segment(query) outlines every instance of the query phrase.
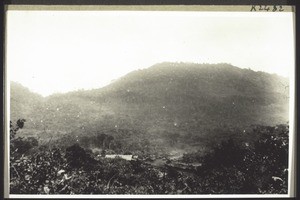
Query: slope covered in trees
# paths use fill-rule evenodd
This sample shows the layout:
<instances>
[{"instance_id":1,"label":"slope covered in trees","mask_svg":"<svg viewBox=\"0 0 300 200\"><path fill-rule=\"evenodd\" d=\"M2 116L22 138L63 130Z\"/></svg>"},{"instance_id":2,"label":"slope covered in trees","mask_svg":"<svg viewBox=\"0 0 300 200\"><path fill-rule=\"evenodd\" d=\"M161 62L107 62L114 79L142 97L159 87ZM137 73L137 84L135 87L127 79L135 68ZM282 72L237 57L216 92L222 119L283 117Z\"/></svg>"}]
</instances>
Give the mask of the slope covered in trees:
<instances>
[{"instance_id":1,"label":"slope covered in trees","mask_svg":"<svg viewBox=\"0 0 300 200\"><path fill-rule=\"evenodd\" d=\"M215 139L226 138L230 132L242 132L252 124L271 125L288 122L288 80L279 76L235 67L227 64L218 64L214 65L206 64L180 63L161 63L148 68L132 72L103 88L84 91L76 91L64 94L55 94L45 98L38 97L19 85L12 84L11 93L11 107L12 119L27 118L27 132L34 132L45 138L55 135L56 136L70 134L67 138L74 136L94 137L103 133L127 140L126 143L143 139L150 141L150 146L159 145L179 148L187 146L201 146L216 143Z\"/></svg>"},{"instance_id":2,"label":"slope covered in trees","mask_svg":"<svg viewBox=\"0 0 300 200\"><path fill-rule=\"evenodd\" d=\"M33 93L18 83L11 83L10 170L10 192L16 194L258 194L287 193L288 183L288 140L289 128L287 124L289 103L288 94L288 79L276 75L239 68L226 64L160 63L149 68L132 72L103 88L70 92L65 94L54 94L45 98ZM106 159L104 154L113 154L138 155L138 160Z\"/></svg>"}]
</instances>

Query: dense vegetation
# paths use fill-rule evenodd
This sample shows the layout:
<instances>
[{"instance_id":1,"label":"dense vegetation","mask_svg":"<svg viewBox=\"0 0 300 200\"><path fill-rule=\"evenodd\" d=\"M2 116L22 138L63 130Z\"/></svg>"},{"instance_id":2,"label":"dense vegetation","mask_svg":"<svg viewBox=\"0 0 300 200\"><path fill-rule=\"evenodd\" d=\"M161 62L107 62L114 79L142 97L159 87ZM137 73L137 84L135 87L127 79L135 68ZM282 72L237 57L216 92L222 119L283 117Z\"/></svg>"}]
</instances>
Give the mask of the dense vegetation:
<instances>
[{"instance_id":1,"label":"dense vegetation","mask_svg":"<svg viewBox=\"0 0 300 200\"><path fill-rule=\"evenodd\" d=\"M89 137L104 133L114 134L114 137L120 139L118 135L127 134L126 143L140 138L149 142L151 147L155 145L172 148L188 149L215 143L215 138L227 138L227 129L236 128L244 129L252 124L274 125L288 121L288 83L288 79L272 74L243 69L226 64L161 63L148 68L132 72L103 88L88 90L81 90L63 94L54 94L45 98L31 92L20 84L11 83L11 120L26 119L26 129L22 130L22 134L27 136L38 137L40 142L47 142L53 136L52 141L67 133L71 133L70 138L74 138L81 135Z\"/></svg>"},{"instance_id":2,"label":"dense vegetation","mask_svg":"<svg viewBox=\"0 0 300 200\"><path fill-rule=\"evenodd\" d=\"M10 169L10 185L11 193L18 194L177 194L287 193L288 155L288 136L289 130L287 125L276 125L288 121L289 108L288 91L289 80L276 75L239 68L228 64L160 63L147 69L134 71L103 88L90 90L83 90L43 97L32 92L20 84L12 82L11 86ZM104 154L138 155L138 160L106 159Z\"/></svg>"},{"instance_id":3,"label":"dense vegetation","mask_svg":"<svg viewBox=\"0 0 300 200\"><path fill-rule=\"evenodd\" d=\"M180 169L167 164L157 167L138 159L129 161L118 158L114 159L99 158L88 149L82 148L78 143L63 149L58 146L39 145L35 138L26 138L20 137L20 129L24 127L25 120L18 120L16 124L11 123L10 131L11 139L10 172L10 194L17 194L252 194L287 193L288 181L288 137L289 129L287 125L267 126L251 126L251 133L256 138L246 143L237 137L232 137L214 146L209 153L203 155L197 152L185 153L180 162L189 163L199 162L199 166L189 169ZM104 141L103 145L108 145L113 138L103 134L99 140Z\"/></svg>"}]
</instances>

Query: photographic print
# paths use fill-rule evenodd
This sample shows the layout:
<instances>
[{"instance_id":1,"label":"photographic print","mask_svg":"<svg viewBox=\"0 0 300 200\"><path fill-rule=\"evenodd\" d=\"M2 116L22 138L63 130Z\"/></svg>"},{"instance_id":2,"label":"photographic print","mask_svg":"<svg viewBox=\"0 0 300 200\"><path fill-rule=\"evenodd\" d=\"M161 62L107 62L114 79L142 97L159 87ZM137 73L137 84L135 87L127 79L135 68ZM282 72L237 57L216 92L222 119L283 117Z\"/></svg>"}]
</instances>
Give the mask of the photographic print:
<instances>
[{"instance_id":1,"label":"photographic print","mask_svg":"<svg viewBox=\"0 0 300 200\"><path fill-rule=\"evenodd\" d=\"M244 6L242 10L227 11L213 7L214 11L187 6L177 10L142 9L130 9L126 7L111 9L102 5L101 9L16 9L8 9L6 13L6 27L7 115L8 170L9 194L14 197L25 195L85 195L89 197L103 195L155 195L184 197L190 195L197 197L208 195L290 195L292 142L294 113L294 72L295 68L294 41L294 14L289 6L264 6L260 12L261 6Z\"/></svg>"}]
</instances>

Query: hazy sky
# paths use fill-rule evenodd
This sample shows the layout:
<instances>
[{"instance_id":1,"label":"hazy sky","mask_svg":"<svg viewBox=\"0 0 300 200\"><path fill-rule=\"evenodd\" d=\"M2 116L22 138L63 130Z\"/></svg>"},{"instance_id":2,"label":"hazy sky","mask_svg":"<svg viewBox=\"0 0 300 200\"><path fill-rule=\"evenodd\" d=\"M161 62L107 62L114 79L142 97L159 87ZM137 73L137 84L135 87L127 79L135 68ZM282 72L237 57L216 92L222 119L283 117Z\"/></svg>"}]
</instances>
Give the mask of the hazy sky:
<instances>
[{"instance_id":1,"label":"hazy sky","mask_svg":"<svg viewBox=\"0 0 300 200\"><path fill-rule=\"evenodd\" d=\"M30 89L45 96L57 92L64 92L81 89L99 88L108 84L112 81L136 69L149 67L155 63L167 61L206 63L229 63L242 68L250 68L256 71L264 71L288 77L294 67L294 57L293 22L292 13L286 13L236 12L232 13L218 12L130 11L7 11L7 65L9 80L17 81Z\"/></svg>"}]
</instances>

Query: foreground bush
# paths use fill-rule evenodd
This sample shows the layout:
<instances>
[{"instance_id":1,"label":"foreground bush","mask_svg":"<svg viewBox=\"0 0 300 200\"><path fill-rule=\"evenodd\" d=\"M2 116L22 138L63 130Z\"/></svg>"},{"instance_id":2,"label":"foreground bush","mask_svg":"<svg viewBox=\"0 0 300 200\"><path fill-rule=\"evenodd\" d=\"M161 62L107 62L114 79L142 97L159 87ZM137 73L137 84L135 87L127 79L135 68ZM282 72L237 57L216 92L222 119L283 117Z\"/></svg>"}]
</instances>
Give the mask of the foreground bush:
<instances>
[{"instance_id":1,"label":"foreground bush","mask_svg":"<svg viewBox=\"0 0 300 200\"><path fill-rule=\"evenodd\" d=\"M287 193L288 171L288 126L282 125L273 127L257 126L248 134L258 135L257 139L247 143L243 143L232 138L216 146L211 153L204 156L186 154L183 159L190 163L195 161L203 163L198 169L187 171L179 170L169 166L161 167L154 167L141 161L128 161L120 159L96 159L77 143L63 150L59 148L49 148L45 147L34 153L29 153L29 149L37 145L34 140L23 138L16 139L16 134L23 122L19 121L16 128L11 128L11 144L12 148L10 160L10 194L17 194L234 194ZM27 141L31 144L26 147Z\"/></svg>"}]
</instances>

